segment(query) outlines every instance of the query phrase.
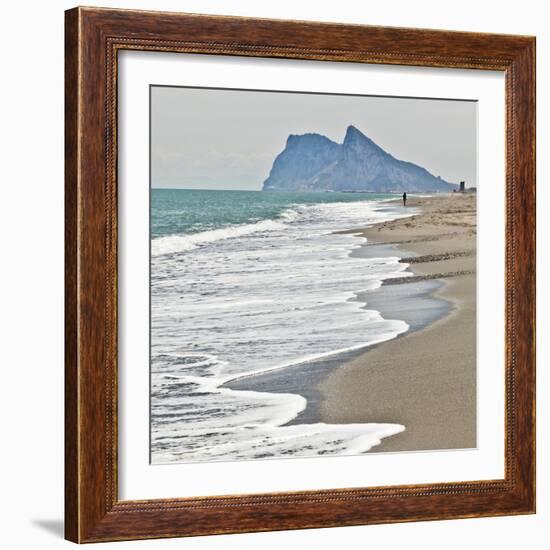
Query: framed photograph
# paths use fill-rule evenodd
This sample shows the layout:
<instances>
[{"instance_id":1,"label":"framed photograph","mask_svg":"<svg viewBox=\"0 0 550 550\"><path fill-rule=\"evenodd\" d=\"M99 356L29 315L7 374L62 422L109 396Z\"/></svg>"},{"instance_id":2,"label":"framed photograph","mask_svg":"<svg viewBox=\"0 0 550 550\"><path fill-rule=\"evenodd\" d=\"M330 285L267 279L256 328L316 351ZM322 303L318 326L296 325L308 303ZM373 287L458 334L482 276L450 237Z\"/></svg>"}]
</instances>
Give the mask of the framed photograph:
<instances>
[{"instance_id":1,"label":"framed photograph","mask_svg":"<svg viewBox=\"0 0 550 550\"><path fill-rule=\"evenodd\" d=\"M66 538L75 543L535 513L535 41L534 37L88 8L66 11Z\"/></svg>"}]
</instances>

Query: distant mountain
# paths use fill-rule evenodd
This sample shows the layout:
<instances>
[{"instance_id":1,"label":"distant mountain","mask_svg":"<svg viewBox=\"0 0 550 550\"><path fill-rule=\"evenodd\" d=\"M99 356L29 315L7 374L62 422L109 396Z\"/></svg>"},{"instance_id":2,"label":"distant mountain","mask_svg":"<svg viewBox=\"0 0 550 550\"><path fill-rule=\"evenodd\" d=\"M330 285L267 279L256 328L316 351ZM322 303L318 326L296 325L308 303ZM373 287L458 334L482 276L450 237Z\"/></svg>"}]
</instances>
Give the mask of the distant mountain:
<instances>
[{"instance_id":1,"label":"distant mountain","mask_svg":"<svg viewBox=\"0 0 550 550\"><path fill-rule=\"evenodd\" d=\"M276 157L269 175L263 185L263 190L276 191L358 191L381 192L450 192L458 186L433 175L421 166L397 159L385 151L367 136L353 126L348 126L343 144L337 143L320 134L289 135L285 149Z\"/></svg>"}]
</instances>

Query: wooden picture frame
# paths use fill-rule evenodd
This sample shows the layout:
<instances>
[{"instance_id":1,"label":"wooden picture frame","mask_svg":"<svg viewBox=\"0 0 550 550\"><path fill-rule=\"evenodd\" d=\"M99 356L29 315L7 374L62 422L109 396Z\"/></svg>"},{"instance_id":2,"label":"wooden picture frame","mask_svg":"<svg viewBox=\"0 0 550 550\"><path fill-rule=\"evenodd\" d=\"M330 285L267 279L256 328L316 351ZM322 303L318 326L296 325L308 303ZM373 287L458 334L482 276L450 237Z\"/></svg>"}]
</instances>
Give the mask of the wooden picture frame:
<instances>
[{"instance_id":1,"label":"wooden picture frame","mask_svg":"<svg viewBox=\"0 0 550 550\"><path fill-rule=\"evenodd\" d=\"M66 239L65 464L66 478L65 511L66 538L76 543L367 524L535 513L535 41L534 37L428 30L88 8L76 8L66 12L66 127ZM117 54L122 50L136 50L262 57L502 71L506 78L506 349L505 353L506 405L505 479L468 482L264 494L135 501L120 501L117 494L117 111Z\"/></svg>"}]
</instances>

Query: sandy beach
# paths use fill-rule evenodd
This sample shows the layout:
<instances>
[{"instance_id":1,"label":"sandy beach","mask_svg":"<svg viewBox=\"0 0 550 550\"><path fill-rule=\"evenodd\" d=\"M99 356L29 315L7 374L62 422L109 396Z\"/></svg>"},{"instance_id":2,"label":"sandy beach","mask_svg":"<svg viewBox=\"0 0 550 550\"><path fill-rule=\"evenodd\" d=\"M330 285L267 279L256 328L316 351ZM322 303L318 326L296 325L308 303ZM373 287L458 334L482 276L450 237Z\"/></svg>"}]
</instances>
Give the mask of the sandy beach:
<instances>
[{"instance_id":1,"label":"sandy beach","mask_svg":"<svg viewBox=\"0 0 550 550\"><path fill-rule=\"evenodd\" d=\"M421 213L412 217L375 225L360 233L368 239L364 249L376 257L376 247L393 247L414 274L410 277L395 279L383 286L385 292L399 291L406 296L406 286L429 280L442 281L433 295L450 303L450 311L434 322L418 330L411 330L395 339L367 350L330 372L319 383L320 398L319 420L327 423L384 422L404 424L406 428L404 432L385 440L371 452L440 449L472 448L476 446L476 319L475 311L476 277L476 194L458 194L408 199L407 207L419 207ZM369 308L369 295L364 297Z\"/></svg>"}]
</instances>

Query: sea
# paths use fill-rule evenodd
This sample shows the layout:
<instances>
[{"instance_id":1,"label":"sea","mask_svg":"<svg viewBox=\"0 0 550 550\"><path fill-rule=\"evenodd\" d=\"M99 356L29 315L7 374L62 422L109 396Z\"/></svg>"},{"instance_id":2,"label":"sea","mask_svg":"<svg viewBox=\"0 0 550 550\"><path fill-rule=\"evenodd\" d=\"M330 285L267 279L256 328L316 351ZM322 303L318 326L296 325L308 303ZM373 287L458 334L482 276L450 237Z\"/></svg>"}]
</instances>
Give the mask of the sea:
<instances>
[{"instance_id":1,"label":"sea","mask_svg":"<svg viewBox=\"0 0 550 550\"><path fill-rule=\"evenodd\" d=\"M413 210L388 201L396 195L357 193L318 192L297 193L284 192L151 189L151 464L161 463L241 460L293 457L331 456L364 453L384 439L404 430L402 425L375 422L341 425L318 423L290 424L308 404L302 395L228 389L223 384L277 369L300 369L307 362L359 349L391 339L408 330L406 321L388 320L356 298L357 294L380 287L385 279L410 275L398 257L368 258L350 254L367 239L344 231L411 215Z\"/></svg>"}]
</instances>

